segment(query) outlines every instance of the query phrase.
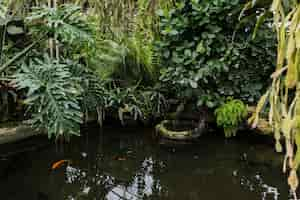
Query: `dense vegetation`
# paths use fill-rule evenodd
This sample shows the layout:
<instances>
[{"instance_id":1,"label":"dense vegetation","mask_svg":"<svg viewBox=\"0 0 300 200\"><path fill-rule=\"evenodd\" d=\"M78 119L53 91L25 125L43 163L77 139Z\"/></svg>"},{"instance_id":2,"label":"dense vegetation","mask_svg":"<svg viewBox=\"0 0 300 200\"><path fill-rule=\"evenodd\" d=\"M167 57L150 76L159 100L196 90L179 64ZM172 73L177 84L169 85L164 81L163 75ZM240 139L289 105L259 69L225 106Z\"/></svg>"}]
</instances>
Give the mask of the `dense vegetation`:
<instances>
[{"instance_id":1,"label":"dense vegetation","mask_svg":"<svg viewBox=\"0 0 300 200\"><path fill-rule=\"evenodd\" d=\"M93 1L63 3L56 0L51 4L44 2L3 1L1 5L1 34L2 38L1 53L1 98L1 110L6 118L16 118L16 114L11 115L8 113L17 113L18 118L29 119L34 127L45 130L50 138L62 136L79 135L80 125L96 114L100 125L102 125L106 115L110 118L119 118L123 126L129 118L148 124L165 116L170 110L169 100L177 100L177 111L186 104L192 104L195 109L206 106L212 110L224 104L227 97L239 99L246 103L252 104L256 102L268 84L267 78L271 72L275 56L275 36L265 22L252 40L251 33L254 27L253 15L239 21L244 2L240 1L180 1L176 2L160 1L131 1L125 2L116 0L108 3L104 1L101 5Z\"/></svg>"},{"instance_id":2,"label":"dense vegetation","mask_svg":"<svg viewBox=\"0 0 300 200\"><path fill-rule=\"evenodd\" d=\"M256 110L253 115L248 121L253 124L253 127L256 127L259 121L260 113L264 108L268 107L268 118L270 126L273 128L276 143L275 147L277 152L282 152L283 148L281 142L281 138L284 138L285 142L285 156L283 166L283 171L285 172L289 171L289 175L288 182L294 194L294 198L297 199L296 193L299 183L297 172L300 162L300 154L299 111L300 107L299 96L299 82L300 38L300 3L297 1L286 1L274 0L270 6L270 10L273 15L274 26L276 30L278 43L277 48L277 60L275 72L271 76L272 80L272 84L265 94L261 98L258 103ZM255 9L255 7L260 7L263 5L257 5L255 0L247 4L244 10ZM264 15L270 11L262 7L264 10Z\"/></svg>"},{"instance_id":3,"label":"dense vegetation","mask_svg":"<svg viewBox=\"0 0 300 200\"><path fill-rule=\"evenodd\" d=\"M299 143L299 97L300 9L298 0L251 1L247 2L240 0L158 0L154 1L140 0L109 0L61 1L1 0L0 8L0 121L15 120L27 120L35 128L44 130L50 138L69 138L73 135L80 135L80 126L91 119L97 119L98 123L102 126L106 118L119 120L123 126L131 119L146 124L150 124L176 110L177 115L187 103L197 110L206 109L215 114L217 125L223 128L227 137L234 136L239 126L247 115L247 105L253 105L258 101L257 109L249 121L255 128L259 122L260 113L264 107L268 113L269 124L274 129L277 151L283 150L280 140L284 136L286 151L284 169L291 168L289 183L294 192L299 184L296 173L300 162ZM276 37L278 42L276 63Z\"/></svg>"},{"instance_id":4,"label":"dense vegetation","mask_svg":"<svg viewBox=\"0 0 300 200\"><path fill-rule=\"evenodd\" d=\"M180 96L176 98L193 98L197 100L199 106L205 105L212 108L221 104L229 96L242 100L246 103L255 103L265 89L268 83L267 79L272 70L275 57L274 51L275 39L271 29L263 26L253 41L251 37L255 21L250 17L239 21L240 8L244 4L238 0L230 1L214 0L212 1L181 1L175 9L164 11L159 11L161 18L160 28L162 36L158 43L162 57L163 68L161 70L160 79L163 85L175 89L174 93Z\"/></svg>"},{"instance_id":5,"label":"dense vegetation","mask_svg":"<svg viewBox=\"0 0 300 200\"><path fill-rule=\"evenodd\" d=\"M129 15L135 15L135 9L139 7L139 14L121 27L114 27L113 21L109 22L110 26L103 30L100 15L93 14L89 15L84 13L84 9L96 10L101 8L95 7L81 7L74 4L60 4L53 7L37 5L32 5L29 9L19 2L8 1L2 3L1 7L3 11L1 20L2 28L2 54L1 67L3 87L5 91L2 96L2 106L6 108L11 95L16 99L15 103L25 105L26 115L34 127L46 130L49 137L79 135L80 125L91 114L97 112L99 124L103 123L106 111L120 118L121 122L124 123L126 116L145 121L158 117L164 113L167 106L165 98L159 91L152 88L157 79L156 62L155 54L151 44L154 39L152 31L152 25L138 19L142 18L143 13L160 5L150 5L146 2L131 2L135 6ZM112 20L119 21L122 17L127 17L128 13L124 10L120 17ZM115 1L113 6L118 6L122 1ZM138 35L136 29L146 29ZM18 10L9 10L17 5ZM8 115L7 109L3 109L4 112Z\"/></svg>"},{"instance_id":6,"label":"dense vegetation","mask_svg":"<svg viewBox=\"0 0 300 200\"><path fill-rule=\"evenodd\" d=\"M266 79L271 72L275 55L272 30L265 25L258 33L256 39L252 40L249 34L255 23L245 20L240 23L238 17L244 2L236 1L229 2L217 0L209 3L205 1L184 1L172 2L131 1L125 2L117 0L100 4L93 1L64 3L56 1L51 4L43 2L2 1L1 6L1 34L2 38L1 53L1 103L4 119L13 118L30 119L30 123L35 127L46 131L49 137L67 137L80 134L80 125L96 114L100 125L102 125L106 115L110 118L119 118L123 126L129 118L148 124L164 116L170 111L169 100L177 100L179 106L189 103L199 106L206 106L213 109L224 103L226 97L234 97L248 103L254 103L262 93L268 83ZM262 72L257 76L257 69Z\"/></svg>"}]
</instances>

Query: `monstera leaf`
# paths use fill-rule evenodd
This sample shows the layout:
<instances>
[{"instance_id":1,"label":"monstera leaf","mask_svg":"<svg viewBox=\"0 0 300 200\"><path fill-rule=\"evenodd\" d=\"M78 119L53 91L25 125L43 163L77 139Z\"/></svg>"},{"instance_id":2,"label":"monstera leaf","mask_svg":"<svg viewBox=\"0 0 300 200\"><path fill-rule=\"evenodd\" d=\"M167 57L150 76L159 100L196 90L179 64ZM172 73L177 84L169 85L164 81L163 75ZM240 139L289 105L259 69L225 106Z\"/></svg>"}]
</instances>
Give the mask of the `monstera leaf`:
<instances>
[{"instance_id":1,"label":"monstera leaf","mask_svg":"<svg viewBox=\"0 0 300 200\"><path fill-rule=\"evenodd\" d=\"M82 113L79 104L81 91L81 87L77 83L70 70L70 66L63 63L54 63L46 56L44 60L37 60L31 61L29 65L23 64L20 72L14 76L14 84L20 89L27 90L27 98L24 103L32 114L32 123L33 127L47 131L49 138L54 137L58 138L62 136L69 138L72 135L80 135L80 125L82 122Z\"/></svg>"}]
</instances>

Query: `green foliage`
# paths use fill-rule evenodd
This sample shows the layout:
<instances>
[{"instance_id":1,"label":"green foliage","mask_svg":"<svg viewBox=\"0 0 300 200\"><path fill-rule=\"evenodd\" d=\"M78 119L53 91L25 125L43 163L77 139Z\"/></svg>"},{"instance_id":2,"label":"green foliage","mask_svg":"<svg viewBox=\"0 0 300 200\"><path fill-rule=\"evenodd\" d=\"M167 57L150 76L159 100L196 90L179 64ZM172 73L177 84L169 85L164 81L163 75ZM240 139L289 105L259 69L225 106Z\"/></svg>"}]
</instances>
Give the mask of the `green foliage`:
<instances>
[{"instance_id":1,"label":"green foliage","mask_svg":"<svg viewBox=\"0 0 300 200\"><path fill-rule=\"evenodd\" d=\"M101 81L98 76L94 73L86 69L81 66L81 67L83 71L82 73L77 73L80 78L83 91L81 95L82 99L81 104L82 110L85 114L85 119L89 119L89 114L97 112L99 126L103 126L103 122L105 118L105 108L106 110L108 92L105 87L105 82Z\"/></svg>"},{"instance_id":2,"label":"green foliage","mask_svg":"<svg viewBox=\"0 0 300 200\"><path fill-rule=\"evenodd\" d=\"M159 92L154 90L148 89L143 89L135 87L123 88L117 87L108 91L107 102L107 108L110 112L114 113L118 113L118 117L123 125L125 124L125 117L144 122L150 121L151 119L155 119L161 117L168 107L167 102L164 96Z\"/></svg>"},{"instance_id":3,"label":"green foliage","mask_svg":"<svg viewBox=\"0 0 300 200\"><path fill-rule=\"evenodd\" d=\"M35 59L27 65L23 64L19 73L14 76L14 81L19 90L24 89L27 91L26 100L24 101L33 117L31 124L35 127L44 130L48 133L49 138L64 136L68 137L72 135L79 135L80 125L82 122L82 113L79 105L81 88L76 79L70 71L70 65L55 63L47 57L43 60Z\"/></svg>"},{"instance_id":4,"label":"green foliage","mask_svg":"<svg viewBox=\"0 0 300 200\"><path fill-rule=\"evenodd\" d=\"M143 31L139 34L125 34L119 38L105 39L91 18L83 14L78 6L63 4L55 8L51 8L43 6L32 8L26 17L25 32L22 36L26 43L23 48L17 48L16 41L3 40L5 45L1 52L2 58L0 72L5 72L5 78L14 74L12 78L19 93L23 93L26 98L24 104L27 108L27 116L34 118L31 120L33 127L45 130L50 138L69 137L73 135L79 135L80 127L84 120L89 118L90 114L97 113L99 125L102 125L107 112L114 116L118 116L123 124L129 118L143 121L162 116L161 115L167 107L165 98L157 91L142 88L146 85L152 85L156 77L155 67L157 60L153 52L152 39L147 41ZM50 48L50 55L44 59L37 59ZM55 49L56 59L52 58ZM53 41L52 46L49 41Z\"/></svg>"},{"instance_id":5,"label":"green foliage","mask_svg":"<svg viewBox=\"0 0 300 200\"><path fill-rule=\"evenodd\" d=\"M223 127L225 135L227 138L235 136L239 125L243 122L247 116L248 112L247 111L247 107L242 101L230 98L229 98L227 102L222 105L215 110L215 114L217 119L217 125L221 127Z\"/></svg>"},{"instance_id":6,"label":"green foliage","mask_svg":"<svg viewBox=\"0 0 300 200\"><path fill-rule=\"evenodd\" d=\"M0 24L3 24L3 22L6 18L7 10L8 12L7 2L5 1L1 1L0 4Z\"/></svg>"},{"instance_id":7,"label":"green foliage","mask_svg":"<svg viewBox=\"0 0 300 200\"><path fill-rule=\"evenodd\" d=\"M285 156L283 164L283 172L289 171L288 183L294 195L294 199L298 199L296 193L299 183L297 173L300 163L300 111L300 81L299 77L300 55L300 5L299 1L273 0L267 6L269 7L273 15L273 24L277 33L277 39L278 43L277 52L277 62L275 72L271 75L272 83L268 90L260 99L257 104L256 110L253 114L249 121L254 128L258 125L261 113L266 106L268 109L268 116L269 124L272 128L274 132L275 148L277 152L282 152L283 148L281 142L283 136L285 143ZM255 4L255 1L249 1L243 10L253 9L253 6L246 6ZM259 26L259 20L256 25Z\"/></svg>"},{"instance_id":8,"label":"green foliage","mask_svg":"<svg viewBox=\"0 0 300 200\"><path fill-rule=\"evenodd\" d=\"M93 25L93 30L96 40L96 44L92 46L87 46L84 50L79 53L85 61L89 67L97 72L101 78L111 78L116 80L120 80L122 86L127 85L133 86L139 83L142 85L152 85L158 78L158 65L160 64L159 57L154 50L153 44L156 32L158 28L157 20L158 18L155 14L155 9L167 7L170 2L165 0L151 1L140 0L136 1L131 0L127 1L117 0L108 1L104 0L96 1L87 1L90 6L88 9L90 14L88 19Z\"/></svg>"},{"instance_id":9,"label":"green foliage","mask_svg":"<svg viewBox=\"0 0 300 200\"><path fill-rule=\"evenodd\" d=\"M55 8L50 8L45 6L43 7L35 7L28 17L26 19L28 23L31 27L31 31L39 34L43 32L48 34L48 36L52 36L56 35L57 39L61 42L70 45L79 44L83 45L82 42L92 42L92 38L90 32L89 26L84 19L82 15L80 7L69 4L63 4Z\"/></svg>"},{"instance_id":10,"label":"green foliage","mask_svg":"<svg viewBox=\"0 0 300 200\"><path fill-rule=\"evenodd\" d=\"M97 72L102 79L106 79L111 78L117 80L124 81L128 84L132 85L136 84L141 81L145 84L149 84L155 80L155 70L153 66L152 59L152 50L146 47L142 47L140 41L133 38L129 38L123 42L117 42L110 40L98 41L94 48L87 51L94 51L90 53L86 58L89 67L93 70Z\"/></svg>"},{"instance_id":11,"label":"green foliage","mask_svg":"<svg viewBox=\"0 0 300 200\"><path fill-rule=\"evenodd\" d=\"M253 41L249 33L251 29L256 25L252 22L248 23L238 21L238 17L242 4L239 0L229 1L217 0L209 1L199 0L197 1L189 0L187 1L177 1L177 5L175 9L165 10L159 10L160 20L160 39L157 43L158 50L162 55L162 66L160 78L161 83L167 87L174 89L173 94L183 98L190 97L198 98L198 105L205 105L209 107L214 107L221 103L226 96L232 96L240 99L246 102L253 103L258 99L267 84L266 81L272 68L275 56L274 33L265 25L263 30L258 31L256 39Z\"/></svg>"}]
</instances>

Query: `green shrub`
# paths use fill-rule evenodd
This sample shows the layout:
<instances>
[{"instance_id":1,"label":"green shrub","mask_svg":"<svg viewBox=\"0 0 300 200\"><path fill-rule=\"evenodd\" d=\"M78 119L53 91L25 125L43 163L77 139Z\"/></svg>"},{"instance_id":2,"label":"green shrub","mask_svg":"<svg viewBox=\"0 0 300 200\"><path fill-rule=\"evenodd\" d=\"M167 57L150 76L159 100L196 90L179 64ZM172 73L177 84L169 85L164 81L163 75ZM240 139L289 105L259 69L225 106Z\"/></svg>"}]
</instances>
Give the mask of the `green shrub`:
<instances>
[{"instance_id":1,"label":"green shrub","mask_svg":"<svg viewBox=\"0 0 300 200\"><path fill-rule=\"evenodd\" d=\"M225 135L226 138L230 137L235 136L239 125L247 116L247 107L242 101L230 98L227 102L222 105L215 110L215 114L217 119L217 124L219 127L223 127Z\"/></svg>"},{"instance_id":2,"label":"green shrub","mask_svg":"<svg viewBox=\"0 0 300 200\"><path fill-rule=\"evenodd\" d=\"M265 25L257 34L256 39L252 40L252 34L251 30L255 25L255 20L249 22L239 21L240 8L244 5L238 0L227 1L221 0L187 0L185 1L177 1L177 5L176 9L166 10L159 10L160 20L160 35L157 46L162 55L162 67L160 75L160 80L163 85L169 89L173 89L172 93L174 96L187 97L191 96L198 99L198 105L205 105L209 107L214 107L223 102L226 97L231 96L249 103L254 103L260 96L268 84L269 74L271 73L276 53L274 33L272 35L272 30Z\"/></svg>"}]
</instances>

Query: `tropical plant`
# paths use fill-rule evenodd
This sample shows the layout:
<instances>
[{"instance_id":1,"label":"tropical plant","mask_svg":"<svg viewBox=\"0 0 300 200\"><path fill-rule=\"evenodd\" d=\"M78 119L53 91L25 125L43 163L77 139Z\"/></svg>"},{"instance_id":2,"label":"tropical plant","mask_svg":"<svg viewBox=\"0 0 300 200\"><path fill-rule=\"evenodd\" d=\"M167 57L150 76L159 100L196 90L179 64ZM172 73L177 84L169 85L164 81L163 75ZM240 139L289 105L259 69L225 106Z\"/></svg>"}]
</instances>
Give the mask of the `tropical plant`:
<instances>
[{"instance_id":1,"label":"tropical plant","mask_svg":"<svg viewBox=\"0 0 300 200\"><path fill-rule=\"evenodd\" d=\"M80 125L82 122L82 113L79 104L81 91L82 89L73 75L70 71L70 66L66 64L62 64L56 63L47 56L46 55L44 60L37 59L30 61L28 65L22 64L20 72L14 75L14 83L20 91L24 89L27 91L25 103L33 118L31 124L36 128L47 131L49 138L55 137L56 138L63 136L79 135Z\"/></svg>"},{"instance_id":2,"label":"tropical plant","mask_svg":"<svg viewBox=\"0 0 300 200\"><path fill-rule=\"evenodd\" d=\"M97 43L93 46L88 46L80 54L85 60L88 66L97 71L101 78L105 78L109 77L114 79L118 79L130 85L135 85L139 82L146 85L153 83L158 77L158 67L160 63L158 54L155 52L153 44L158 27L157 22L158 18L155 14L155 10L159 8L166 8L170 3L170 1L146 1L142 0L134 1L124 1L116 0L108 1L104 0L98 1L87 0L78 2L81 6L88 5L89 13L91 13L88 18L93 25L94 33Z\"/></svg>"},{"instance_id":3,"label":"tropical plant","mask_svg":"<svg viewBox=\"0 0 300 200\"><path fill-rule=\"evenodd\" d=\"M155 70L153 66L152 59L152 51L147 49L146 46L143 50L139 41L134 41L130 38L128 41L120 42L119 43L111 40L106 40L98 42L94 50L91 54L87 56L87 61L88 65L92 70L96 71L101 78L104 79L110 78L124 82L130 85L134 85L141 81L145 84L153 83L155 79Z\"/></svg>"},{"instance_id":4,"label":"tropical plant","mask_svg":"<svg viewBox=\"0 0 300 200\"><path fill-rule=\"evenodd\" d=\"M83 45L82 42L93 42L90 32L89 34L89 26L84 19L81 13L80 7L69 4L63 4L55 8L50 8L46 6L40 7L33 7L32 10L33 10L26 19L33 33L47 33L48 36L53 37L57 37L56 39L64 44L72 45L76 44L77 45Z\"/></svg>"},{"instance_id":5,"label":"tropical plant","mask_svg":"<svg viewBox=\"0 0 300 200\"><path fill-rule=\"evenodd\" d=\"M164 115L167 111L169 107L166 98L158 89L159 88L155 88L153 89L147 89L143 91L143 89L140 93L141 103L142 101L141 107L143 114L144 115L146 119L155 119L163 117Z\"/></svg>"},{"instance_id":6,"label":"tropical plant","mask_svg":"<svg viewBox=\"0 0 300 200\"><path fill-rule=\"evenodd\" d=\"M79 76L81 76L81 84L83 91L81 95L82 96L81 103L82 110L84 113L84 117L86 121L89 119L89 114L95 113L95 110L98 118L98 122L101 127L103 126L103 122L105 118L105 110L108 103L107 102L107 98L109 94L105 86L105 81L101 80L95 73L89 70L88 70L80 65L83 71L82 73L75 73Z\"/></svg>"},{"instance_id":7,"label":"tropical plant","mask_svg":"<svg viewBox=\"0 0 300 200\"><path fill-rule=\"evenodd\" d=\"M293 192L295 199L297 199L296 194L296 190L299 184L298 177L296 172L300 163L300 123L299 119L300 115L300 83L299 79L300 63L300 5L299 1L293 1L273 0L271 5L270 10L273 15L273 24L276 30L278 43L277 54L277 63L275 71L271 76L272 80L271 86L258 102L256 110L253 115L249 120L255 128L259 122L260 112L269 104L268 111L269 124L273 129L276 142L275 148L278 152L282 152L283 149L280 141L283 136L286 150L283 167L283 171L285 172L289 169L289 173L288 183ZM257 8L257 1L252 1L245 5L245 10ZM259 26L260 21L259 19L258 24Z\"/></svg>"},{"instance_id":8,"label":"tropical plant","mask_svg":"<svg viewBox=\"0 0 300 200\"><path fill-rule=\"evenodd\" d=\"M28 115L32 117L31 124L36 128L41 129L47 132L49 137L59 138L64 136L68 139L72 135L79 135L81 125L83 118L83 112L93 106L99 106L95 102L99 96L98 92L101 88L95 83L99 79L95 79L91 73L80 65L60 57L68 54L68 48L62 48L61 55L57 54L57 59L53 59L53 54L50 53L50 58L46 53L43 59L36 59L42 54L36 51L29 57L21 62L15 63L18 59L27 54L36 44L40 44L42 52L44 51L43 41L47 41L50 38L55 38L57 47L60 44L66 44L74 46L80 46L83 42L92 43L92 37L87 32L85 21L79 16L80 10L78 7L63 5L56 8L49 8L45 7L35 9L27 19L28 27L31 31L33 37L40 38L31 44L2 65L0 70L12 69L12 64L16 63L20 69L16 68L12 77L14 85L21 91L27 91L24 103L28 109ZM85 95L89 95L84 102L82 97L84 87ZM81 104L86 106L89 102L89 108L83 106L84 111L81 110ZM91 89L94 93L91 97Z\"/></svg>"},{"instance_id":9,"label":"tropical plant","mask_svg":"<svg viewBox=\"0 0 300 200\"><path fill-rule=\"evenodd\" d=\"M223 127L225 135L225 137L229 138L230 137L236 136L236 134L240 124L245 120L248 114L247 107L242 101L230 98L226 101L226 102L215 110L215 114L218 126Z\"/></svg>"},{"instance_id":10,"label":"tropical plant","mask_svg":"<svg viewBox=\"0 0 300 200\"><path fill-rule=\"evenodd\" d=\"M157 44L158 50L162 56L162 67L160 71L160 82L168 88L176 89L172 94L184 98L198 98L198 105L205 105L209 107L215 107L221 104L227 96L231 96L253 104L267 86L266 80L271 69L275 56L275 47L274 43L275 39L270 28L265 25L263 30L257 32L256 40L252 42L249 32L250 28L254 27L255 23L239 23L238 18L240 8L243 4L239 0L229 1L218 0L208 1L197 1L190 0L186 1L177 1L177 5L175 9L157 11L160 18L160 36ZM261 73L257 74L258 69Z\"/></svg>"}]
</instances>

